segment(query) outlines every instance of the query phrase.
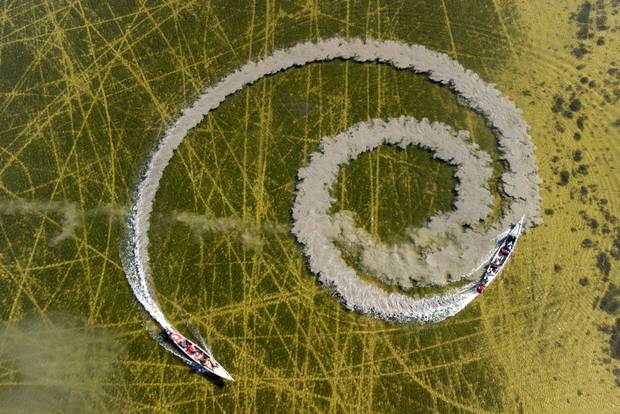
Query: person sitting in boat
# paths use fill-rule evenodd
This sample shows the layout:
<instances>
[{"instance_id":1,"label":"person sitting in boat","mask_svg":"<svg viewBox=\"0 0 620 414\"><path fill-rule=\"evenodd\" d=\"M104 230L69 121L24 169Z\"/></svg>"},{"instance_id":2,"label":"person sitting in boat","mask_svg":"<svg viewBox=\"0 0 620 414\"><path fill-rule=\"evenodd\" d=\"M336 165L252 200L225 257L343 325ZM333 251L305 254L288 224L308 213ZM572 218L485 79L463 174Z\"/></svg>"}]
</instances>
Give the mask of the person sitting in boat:
<instances>
[{"instance_id":1,"label":"person sitting in boat","mask_svg":"<svg viewBox=\"0 0 620 414\"><path fill-rule=\"evenodd\" d=\"M513 245L516 239L515 236L511 235L508 235L510 236L507 236L505 243L508 245L512 246L512 243Z\"/></svg>"},{"instance_id":2,"label":"person sitting in boat","mask_svg":"<svg viewBox=\"0 0 620 414\"><path fill-rule=\"evenodd\" d=\"M171 332L170 337L174 343L178 343L183 340L182 339L181 335L180 335L176 333L172 333Z\"/></svg>"}]
</instances>

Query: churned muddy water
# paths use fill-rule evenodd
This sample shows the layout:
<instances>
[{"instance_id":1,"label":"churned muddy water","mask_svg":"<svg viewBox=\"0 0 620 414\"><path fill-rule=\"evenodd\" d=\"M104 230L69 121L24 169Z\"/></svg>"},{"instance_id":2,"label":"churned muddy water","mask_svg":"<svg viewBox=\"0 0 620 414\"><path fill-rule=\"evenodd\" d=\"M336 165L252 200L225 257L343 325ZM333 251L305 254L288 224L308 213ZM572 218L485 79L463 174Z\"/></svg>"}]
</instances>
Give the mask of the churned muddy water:
<instances>
[{"instance_id":1,"label":"churned muddy water","mask_svg":"<svg viewBox=\"0 0 620 414\"><path fill-rule=\"evenodd\" d=\"M2 323L0 338L0 359L2 363L3 384L0 394L2 405L0 412L7 413L72 412L95 413L110 409L117 410L123 408L123 401L110 394L107 390L114 377L123 372L119 365L124 353L114 337L115 333L110 329L88 327L82 320L62 314L55 313L40 317L29 317L13 322Z\"/></svg>"},{"instance_id":2,"label":"churned muddy water","mask_svg":"<svg viewBox=\"0 0 620 414\"><path fill-rule=\"evenodd\" d=\"M620 121L620 4L616 1L537 2L492 0L476 2L314 2L308 5L282 2L168 2L132 6L127 3L6 3L0 11L0 284L0 404L14 412L344 412L616 412L620 403L620 213L619 209ZM539 226L528 228L504 274L462 312L438 324L396 323L349 311L319 283L291 230L298 175L325 137L339 135L358 123L407 117L444 124L467 135L489 157L491 170L483 231L496 224L510 204L500 177L507 171L496 136L485 119L449 88L420 75L375 62L321 61L294 67L257 80L226 98L187 134L163 171L147 226L150 289L166 318L189 335L193 329L205 336L220 362L237 380L221 387L196 374L151 338L159 331L134 296L126 277L127 226L146 164L160 138L202 92L251 60L261 60L275 51L334 37L418 44L445 55L488 82L521 110L533 144L541 197ZM453 212L458 195L455 167L422 148L383 145L340 167L331 190L331 217L340 217L376 245L439 245L436 235L420 230L430 217ZM335 242L347 263L371 286L415 298L437 294L460 284L443 274L440 287L374 274L357 249L345 239Z\"/></svg>"}]
</instances>

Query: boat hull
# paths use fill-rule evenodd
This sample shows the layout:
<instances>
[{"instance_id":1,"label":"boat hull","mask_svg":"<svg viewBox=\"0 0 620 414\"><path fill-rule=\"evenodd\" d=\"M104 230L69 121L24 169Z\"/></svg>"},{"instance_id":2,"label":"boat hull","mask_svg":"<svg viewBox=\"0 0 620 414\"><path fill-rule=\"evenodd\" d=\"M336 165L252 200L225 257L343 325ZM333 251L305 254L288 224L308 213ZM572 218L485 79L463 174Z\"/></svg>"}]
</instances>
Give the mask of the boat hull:
<instances>
[{"instance_id":1,"label":"boat hull","mask_svg":"<svg viewBox=\"0 0 620 414\"><path fill-rule=\"evenodd\" d=\"M495 280L506 266L513 254L522 231L523 229L524 216L519 221L508 233L501 241L499 246L495 251L490 262L486 269L484 274L474 288L478 294L483 293L487 286Z\"/></svg>"},{"instance_id":2,"label":"boat hull","mask_svg":"<svg viewBox=\"0 0 620 414\"><path fill-rule=\"evenodd\" d=\"M233 377L217 362L210 351L204 349L178 332L171 329L166 329L166 333L168 337L183 354L195 364L194 368L199 372L204 373L209 373L230 381L234 381Z\"/></svg>"}]
</instances>

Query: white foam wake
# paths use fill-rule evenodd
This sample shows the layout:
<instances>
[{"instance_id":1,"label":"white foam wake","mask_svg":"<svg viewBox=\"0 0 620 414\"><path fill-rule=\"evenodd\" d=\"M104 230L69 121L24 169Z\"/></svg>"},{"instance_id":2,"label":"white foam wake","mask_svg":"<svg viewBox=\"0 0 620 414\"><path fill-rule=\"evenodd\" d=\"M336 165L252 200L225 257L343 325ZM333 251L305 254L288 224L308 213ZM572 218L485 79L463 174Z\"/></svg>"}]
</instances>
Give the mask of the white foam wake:
<instances>
[{"instance_id":1,"label":"white foam wake","mask_svg":"<svg viewBox=\"0 0 620 414\"><path fill-rule=\"evenodd\" d=\"M295 66L301 66L314 62L347 59L359 62L381 62L397 68L427 74L430 79L446 85L463 98L469 107L483 114L498 134L500 151L508 167L502 177L502 190L511 199L510 208L497 225L504 227L516 217L526 215L532 224L539 221L539 180L533 155L533 145L519 111L512 102L505 98L491 85L484 82L474 73L465 69L446 55L429 50L422 46L388 41L333 38L316 42L301 43L289 49L279 50L258 62L249 62L205 91L192 105L182 110L181 116L168 128L149 159L135 194L135 201L129 216L129 239L124 258L124 265L128 281L136 297L150 315L164 328L171 326L163 314L151 289L148 246L149 242L148 234L154 198L164 171L175 151L190 130L198 125L206 114L215 109L230 95L264 77ZM365 284L356 289L348 282L357 279L354 274L342 274L331 287L337 295L343 296L346 291L355 295L343 300L348 306L383 318L427 321L444 319L464 308L473 298L468 292L454 292L419 300L416 304L408 303L405 295L377 296L376 290ZM368 304L367 297L373 297L381 303L382 312L361 308L361 304ZM336 249L322 249L320 261L335 259Z\"/></svg>"}]
</instances>

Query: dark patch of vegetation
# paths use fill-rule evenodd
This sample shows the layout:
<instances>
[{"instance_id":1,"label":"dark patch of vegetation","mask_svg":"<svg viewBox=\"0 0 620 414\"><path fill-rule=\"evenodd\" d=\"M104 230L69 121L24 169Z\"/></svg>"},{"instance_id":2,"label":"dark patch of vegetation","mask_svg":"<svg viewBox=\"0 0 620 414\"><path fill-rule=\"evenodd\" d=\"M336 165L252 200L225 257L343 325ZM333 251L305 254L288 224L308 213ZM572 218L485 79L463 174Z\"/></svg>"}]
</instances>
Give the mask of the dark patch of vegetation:
<instances>
[{"instance_id":1,"label":"dark patch of vegetation","mask_svg":"<svg viewBox=\"0 0 620 414\"><path fill-rule=\"evenodd\" d=\"M588 53L589 53L587 49L586 49L584 45L580 45L577 47L573 48L572 53L575 57L580 58L581 58Z\"/></svg>"},{"instance_id":2,"label":"dark patch of vegetation","mask_svg":"<svg viewBox=\"0 0 620 414\"><path fill-rule=\"evenodd\" d=\"M560 175L560 179L559 184L560 185L564 186L568 184L570 177L570 173L566 170L562 170L559 175Z\"/></svg>"},{"instance_id":3,"label":"dark patch of vegetation","mask_svg":"<svg viewBox=\"0 0 620 414\"><path fill-rule=\"evenodd\" d=\"M620 227L615 227L616 234L612 242L612 247L610 251L610 255L616 260L620 260Z\"/></svg>"},{"instance_id":4,"label":"dark patch of vegetation","mask_svg":"<svg viewBox=\"0 0 620 414\"><path fill-rule=\"evenodd\" d=\"M594 244L592 240L588 238L585 238L581 243L581 247L584 248L592 248Z\"/></svg>"},{"instance_id":5,"label":"dark patch of vegetation","mask_svg":"<svg viewBox=\"0 0 620 414\"><path fill-rule=\"evenodd\" d=\"M608 255L604 252L600 252L596 257L597 263L596 263L598 268L603 275L605 280L607 279L610 273L611 269L611 263L610 263Z\"/></svg>"},{"instance_id":6,"label":"dark patch of vegetation","mask_svg":"<svg viewBox=\"0 0 620 414\"><path fill-rule=\"evenodd\" d=\"M617 318L615 322L615 326L612 327L612 333L610 341L610 356L615 359L620 359L620 318Z\"/></svg>"},{"instance_id":7,"label":"dark patch of vegetation","mask_svg":"<svg viewBox=\"0 0 620 414\"><path fill-rule=\"evenodd\" d=\"M615 377L616 377L615 381L616 385L620 387L620 368L614 368L612 372Z\"/></svg>"},{"instance_id":8,"label":"dark patch of vegetation","mask_svg":"<svg viewBox=\"0 0 620 414\"><path fill-rule=\"evenodd\" d=\"M598 204L599 206L599 210L603 216L604 220L608 223L615 225L618 221L618 219L615 215L611 214L608 210L603 207L606 203L602 203L600 202ZM608 200L602 199L606 201Z\"/></svg>"},{"instance_id":9,"label":"dark patch of vegetation","mask_svg":"<svg viewBox=\"0 0 620 414\"><path fill-rule=\"evenodd\" d=\"M581 101L577 98L573 98L575 99L572 99L569 105L570 110L574 112L578 111L582 108Z\"/></svg>"},{"instance_id":10,"label":"dark patch of vegetation","mask_svg":"<svg viewBox=\"0 0 620 414\"><path fill-rule=\"evenodd\" d=\"M546 208L545 210L544 208L544 214L547 215L552 215L554 214L554 210L550 208Z\"/></svg>"},{"instance_id":11,"label":"dark patch of vegetation","mask_svg":"<svg viewBox=\"0 0 620 414\"><path fill-rule=\"evenodd\" d=\"M589 171L588 170L588 166L584 164L582 164L578 166L577 170L576 170L578 174L585 175L587 175Z\"/></svg>"},{"instance_id":12,"label":"dark patch of vegetation","mask_svg":"<svg viewBox=\"0 0 620 414\"><path fill-rule=\"evenodd\" d=\"M605 40L604 37L599 37L596 42L597 46L601 46L605 44Z\"/></svg>"},{"instance_id":13,"label":"dark patch of vegetation","mask_svg":"<svg viewBox=\"0 0 620 414\"><path fill-rule=\"evenodd\" d=\"M589 218L587 221L587 225L594 231L598 230L599 224L597 220L593 218Z\"/></svg>"},{"instance_id":14,"label":"dark patch of vegetation","mask_svg":"<svg viewBox=\"0 0 620 414\"><path fill-rule=\"evenodd\" d=\"M591 2L586 1L580 6L575 18L578 26L578 30L576 34L577 38L583 40L588 39L590 29L589 25L590 21L590 15L592 8Z\"/></svg>"},{"instance_id":15,"label":"dark patch of vegetation","mask_svg":"<svg viewBox=\"0 0 620 414\"><path fill-rule=\"evenodd\" d=\"M579 279L579 284L584 287L588 285L589 283L589 279L586 277L584 277Z\"/></svg>"},{"instance_id":16,"label":"dark patch of vegetation","mask_svg":"<svg viewBox=\"0 0 620 414\"><path fill-rule=\"evenodd\" d=\"M562 269L561 265L558 264L554 264L554 272L556 273L560 273Z\"/></svg>"},{"instance_id":17,"label":"dark patch of vegetation","mask_svg":"<svg viewBox=\"0 0 620 414\"><path fill-rule=\"evenodd\" d=\"M578 141L581 140L582 136L581 133L577 132L576 131L573 135L574 140Z\"/></svg>"},{"instance_id":18,"label":"dark patch of vegetation","mask_svg":"<svg viewBox=\"0 0 620 414\"><path fill-rule=\"evenodd\" d=\"M562 112L564 103L564 100L562 96L556 95L554 98L554 102L551 110L553 111L551 112L557 113Z\"/></svg>"},{"instance_id":19,"label":"dark patch of vegetation","mask_svg":"<svg viewBox=\"0 0 620 414\"><path fill-rule=\"evenodd\" d=\"M581 130L583 131L584 127L585 119L583 116L581 116L577 118L576 123L577 127Z\"/></svg>"},{"instance_id":20,"label":"dark patch of vegetation","mask_svg":"<svg viewBox=\"0 0 620 414\"><path fill-rule=\"evenodd\" d=\"M579 162L583 159L582 152L581 150L575 150L573 153L573 160L577 162Z\"/></svg>"},{"instance_id":21,"label":"dark patch of vegetation","mask_svg":"<svg viewBox=\"0 0 620 414\"><path fill-rule=\"evenodd\" d=\"M616 286L614 283L610 283L608 286L606 291L601 300L599 305L600 309L604 311L609 314L613 315L617 314L620 309L620 286Z\"/></svg>"}]
</instances>

